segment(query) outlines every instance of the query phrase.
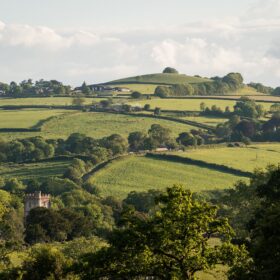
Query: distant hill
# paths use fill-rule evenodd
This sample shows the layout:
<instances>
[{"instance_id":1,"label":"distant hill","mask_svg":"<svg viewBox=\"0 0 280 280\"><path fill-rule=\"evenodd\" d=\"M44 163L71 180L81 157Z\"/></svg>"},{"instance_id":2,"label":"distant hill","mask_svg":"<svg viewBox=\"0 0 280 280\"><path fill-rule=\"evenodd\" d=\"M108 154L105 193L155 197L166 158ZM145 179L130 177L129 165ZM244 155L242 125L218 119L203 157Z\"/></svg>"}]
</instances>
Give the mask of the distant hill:
<instances>
[{"instance_id":1,"label":"distant hill","mask_svg":"<svg viewBox=\"0 0 280 280\"><path fill-rule=\"evenodd\" d=\"M182 84L187 83L194 84L206 82L211 82L212 80L211 79L192 76L188 76L184 74L175 74L161 73L158 73L154 74L150 74L144 75L125 78L112 81L103 84L109 85L126 84L148 84L165 85Z\"/></svg>"}]
</instances>

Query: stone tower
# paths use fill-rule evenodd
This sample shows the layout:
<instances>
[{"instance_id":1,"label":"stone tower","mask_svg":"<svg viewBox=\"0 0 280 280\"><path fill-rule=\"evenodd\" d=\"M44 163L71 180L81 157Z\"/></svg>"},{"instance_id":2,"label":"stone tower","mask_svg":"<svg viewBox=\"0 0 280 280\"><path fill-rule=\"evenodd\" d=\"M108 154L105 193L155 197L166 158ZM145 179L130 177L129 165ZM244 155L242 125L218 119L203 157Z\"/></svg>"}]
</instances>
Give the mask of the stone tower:
<instances>
[{"instance_id":1,"label":"stone tower","mask_svg":"<svg viewBox=\"0 0 280 280\"><path fill-rule=\"evenodd\" d=\"M51 204L50 203L50 195L44 194L41 193L41 191L37 191L31 194L26 194L24 204L24 217L26 218L28 215L31 209L38 207L41 207L50 208Z\"/></svg>"}]
</instances>

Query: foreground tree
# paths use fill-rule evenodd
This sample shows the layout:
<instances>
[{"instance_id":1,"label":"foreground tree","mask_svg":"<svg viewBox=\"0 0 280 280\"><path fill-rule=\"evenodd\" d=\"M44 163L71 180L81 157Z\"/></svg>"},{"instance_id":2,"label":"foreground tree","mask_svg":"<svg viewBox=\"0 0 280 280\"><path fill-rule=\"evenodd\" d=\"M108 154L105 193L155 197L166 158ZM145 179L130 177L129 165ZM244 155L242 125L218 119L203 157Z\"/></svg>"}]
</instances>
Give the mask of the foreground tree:
<instances>
[{"instance_id":1,"label":"foreground tree","mask_svg":"<svg viewBox=\"0 0 280 280\"><path fill-rule=\"evenodd\" d=\"M156 206L152 216L137 213L133 208L127 208L124 212L120 223L121 228L115 230L109 241L111 246L102 249L96 253L85 255L76 268L82 279L139 279L146 277L154 277L151 279L193 279L196 272L211 268L218 263L231 264L238 259L237 255L242 252L227 241L232 235L232 230L225 219L219 219L216 215L216 207L203 203L194 200L190 191L185 190L180 186L175 186L167 189L167 193L160 195L156 200ZM213 247L209 246L208 240L214 236L219 236L225 241L222 245Z\"/></svg>"},{"instance_id":2,"label":"foreground tree","mask_svg":"<svg viewBox=\"0 0 280 280\"><path fill-rule=\"evenodd\" d=\"M255 211L254 216L248 224L250 241L249 250L251 259L246 262L241 263L234 267L231 273L230 279L262 280L270 280L279 279L280 271L280 190L280 166L268 174L270 175L268 181L256 187L256 193L260 203Z\"/></svg>"}]
</instances>

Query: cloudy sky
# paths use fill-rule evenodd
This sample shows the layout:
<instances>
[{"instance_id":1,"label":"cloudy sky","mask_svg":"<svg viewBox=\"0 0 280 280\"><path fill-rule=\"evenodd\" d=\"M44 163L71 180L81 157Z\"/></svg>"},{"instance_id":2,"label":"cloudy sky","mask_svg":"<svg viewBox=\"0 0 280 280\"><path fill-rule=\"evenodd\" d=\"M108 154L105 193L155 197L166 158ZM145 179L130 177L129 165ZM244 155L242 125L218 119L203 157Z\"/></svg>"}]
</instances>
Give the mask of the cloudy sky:
<instances>
[{"instance_id":1,"label":"cloudy sky","mask_svg":"<svg viewBox=\"0 0 280 280\"><path fill-rule=\"evenodd\" d=\"M247 82L255 81L274 86L280 86L280 0L148 0L8 0L0 0L0 81L8 82L12 80L19 81L29 78L38 79L56 79L75 86L81 84L84 80L89 83L96 83L124 77L149 73L161 72L163 67L172 66L185 74L208 76L222 75L234 71L241 72Z\"/></svg>"}]
</instances>

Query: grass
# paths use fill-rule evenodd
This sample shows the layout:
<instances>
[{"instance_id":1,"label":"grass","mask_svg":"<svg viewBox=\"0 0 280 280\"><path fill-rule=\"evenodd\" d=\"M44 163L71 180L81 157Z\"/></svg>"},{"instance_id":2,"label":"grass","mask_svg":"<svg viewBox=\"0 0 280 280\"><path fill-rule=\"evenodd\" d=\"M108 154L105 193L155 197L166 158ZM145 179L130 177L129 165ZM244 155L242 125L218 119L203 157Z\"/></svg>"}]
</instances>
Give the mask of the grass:
<instances>
[{"instance_id":1,"label":"grass","mask_svg":"<svg viewBox=\"0 0 280 280\"><path fill-rule=\"evenodd\" d=\"M193 191L200 191L205 190L230 188L238 180L243 177L240 177L200 167L167 161L135 156L131 156L114 161L93 175L90 179L93 183L101 189L102 195L106 196L110 195L123 198L131 191L146 191L150 189L164 189L175 184L182 184Z\"/></svg>"},{"instance_id":2,"label":"grass","mask_svg":"<svg viewBox=\"0 0 280 280\"><path fill-rule=\"evenodd\" d=\"M184 74L171 74L155 73L157 74L152 74L137 76L116 80L106 83L109 84L119 84L136 83L157 84L168 84L173 85L171 84L196 83L211 82L211 80L206 78L201 78L192 76L188 76Z\"/></svg>"},{"instance_id":3,"label":"grass","mask_svg":"<svg viewBox=\"0 0 280 280\"><path fill-rule=\"evenodd\" d=\"M72 102L73 98L71 97L42 97L38 98L0 98L0 106L13 105L48 105L53 106L55 105L64 106L72 105ZM105 98L85 98L85 104L92 104L92 102L98 102L104 99Z\"/></svg>"},{"instance_id":4,"label":"grass","mask_svg":"<svg viewBox=\"0 0 280 280\"><path fill-rule=\"evenodd\" d=\"M270 164L278 164L280 161L280 144L261 144L259 145L253 145L246 148L226 148L228 147L220 148L202 149L192 150L182 153L174 153L180 156L184 156L189 158L206 161L206 162L219 164L224 165L245 171L252 172L256 168L263 168Z\"/></svg>"},{"instance_id":5,"label":"grass","mask_svg":"<svg viewBox=\"0 0 280 280\"><path fill-rule=\"evenodd\" d=\"M136 116L127 116L119 114L83 112L69 114L61 115L51 119L43 124L41 132L6 133L0 133L0 137L8 139L32 137L38 135L47 138L67 138L70 134L78 132L96 138L101 138L116 133L121 135L127 137L130 132L137 131L148 131L152 124L159 124L170 129L172 132L173 136L177 136L179 133L189 131L195 127L170 121Z\"/></svg>"},{"instance_id":6,"label":"grass","mask_svg":"<svg viewBox=\"0 0 280 280\"><path fill-rule=\"evenodd\" d=\"M70 113L72 111L66 110L60 110L38 109L23 109L21 110L0 110L0 128L29 128L35 125L40 121L48 118L54 116Z\"/></svg>"},{"instance_id":7,"label":"grass","mask_svg":"<svg viewBox=\"0 0 280 280\"><path fill-rule=\"evenodd\" d=\"M135 105L139 105L143 106L146 104L150 104L151 108L154 109L155 107L159 107L163 110L171 110L200 111L200 105L203 101L205 103L207 107L212 107L210 106L216 105L222 109L224 110L228 105L232 111L233 107L236 103L236 101L232 100L227 100L205 99L163 99L153 98L155 99L148 100L144 100L134 101L130 102L130 104ZM263 105L265 109L269 110L271 105L274 103L260 103L262 102L258 103Z\"/></svg>"},{"instance_id":8,"label":"grass","mask_svg":"<svg viewBox=\"0 0 280 280\"><path fill-rule=\"evenodd\" d=\"M61 176L65 171L71 162L70 160L62 160L60 161L53 161L36 163L20 164L13 163L5 164L0 164L0 177L10 178L15 177L22 180L31 179L35 179L35 178L40 180L49 177L57 176Z\"/></svg>"}]
</instances>

